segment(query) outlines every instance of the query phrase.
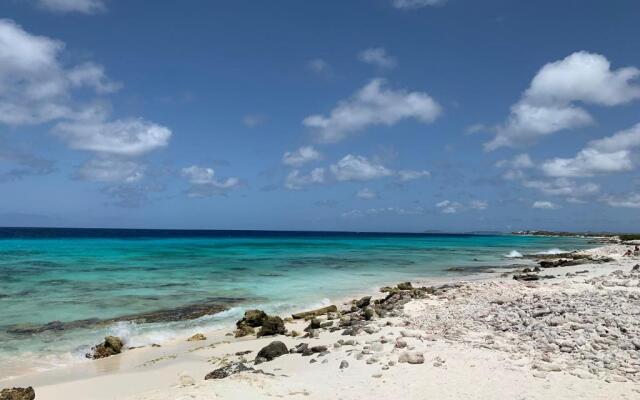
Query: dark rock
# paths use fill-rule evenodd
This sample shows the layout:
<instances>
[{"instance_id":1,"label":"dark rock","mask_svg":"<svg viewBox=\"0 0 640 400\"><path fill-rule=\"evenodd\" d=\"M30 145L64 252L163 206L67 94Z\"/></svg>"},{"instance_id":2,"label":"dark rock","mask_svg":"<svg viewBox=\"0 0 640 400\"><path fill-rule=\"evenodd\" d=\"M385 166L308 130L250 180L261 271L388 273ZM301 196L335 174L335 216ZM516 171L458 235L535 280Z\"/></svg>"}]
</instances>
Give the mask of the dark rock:
<instances>
[{"instance_id":1,"label":"dark rock","mask_svg":"<svg viewBox=\"0 0 640 400\"><path fill-rule=\"evenodd\" d=\"M342 369L348 368L349 367L349 363L345 360L341 361L339 368Z\"/></svg>"},{"instance_id":2,"label":"dark rock","mask_svg":"<svg viewBox=\"0 0 640 400\"><path fill-rule=\"evenodd\" d=\"M286 332L284 321L280 317L276 316L269 316L264 321L260 330L257 334L258 337L266 336L270 336L274 335L283 334Z\"/></svg>"},{"instance_id":3,"label":"dark rock","mask_svg":"<svg viewBox=\"0 0 640 400\"><path fill-rule=\"evenodd\" d=\"M328 350L327 346L321 345L317 346L315 346L311 347L311 351L314 353L322 353L327 351Z\"/></svg>"},{"instance_id":4,"label":"dark rock","mask_svg":"<svg viewBox=\"0 0 640 400\"><path fill-rule=\"evenodd\" d=\"M356 302L356 306L361 309L369 305L371 300L371 296L367 296L362 298Z\"/></svg>"},{"instance_id":5,"label":"dark rock","mask_svg":"<svg viewBox=\"0 0 640 400\"><path fill-rule=\"evenodd\" d=\"M364 310L364 317L366 320L370 320L374 317L375 313L373 309L374 308L368 307Z\"/></svg>"},{"instance_id":6,"label":"dark rock","mask_svg":"<svg viewBox=\"0 0 640 400\"><path fill-rule=\"evenodd\" d=\"M221 368L216 369L205 376L204 380L219 379L223 379L227 377L241 372L250 371L255 371L254 368L248 367L244 365L244 364L240 362L236 362Z\"/></svg>"},{"instance_id":7,"label":"dark rock","mask_svg":"<svg viewBox=\"0 0 640 400\"><path fill-rule=\"evenodd\" d=\"M279 341L274 341L260 350L258 354L256 359L259 358L263 358L270 361L289 352L286 346L283 342Z\"/></svg>"},{"instance_id":8,"label":"dark rock","mask_svg":"<svg viewBox=\"0 0 640 400\"><path fill-rule=\"evenodd\" d=\"M413 289L411 282L402 282L397 285L397 288L400 290L409 290Z\"/></svg>"},{"instance_id":9,"label":"dark rock","mask_svg":"<svg viewBox=\"0 0 640 400\"><path fill-rule=\"evenodd\" d=\"M253 327L246 325L240 325L234 332L236 338L242 337L255 334L255 330Z\"/></svg>"},{"instance_id":10,"label":"dark rock","mask_svg":"<svg viewBox=\"0 0 640 400\"><path fill-rule=\"evenodd\" d=\"M291 316L295 319L304 319L308 318L315 317L326 314L330 312L337 312L337 306L333 305L329 306L310 311L303 312L294 314Z\"/></svg>"},{"instance_id":11,"label":"dark rock","mask_svg":"<svg viewBox=\"0 0 640 400\"><path fill-rule=\"evenodd\" d=\"M0 400L35 400L35 390L31 387L26 388L11 388L3 389L0 393Z\"/></svg>"},{"instance_id":12,"label":"dark rock","mask_svg":"<svg viewBox=\"0 0 640 400\"><path fill-rule=\"evenodd\" d=\"M635 264L637 265L634 265L631 271L633 272L638 271L640 271L640 264Z\"/></svg>"},{"instance_id":13,"label":"dark rock","mask_svg":"<svg viewBox=\"0 0 640 400\"><path fill-rule=\"evenodd\" d=\"M260 310L248 310L244 312L244 317L235 324L239 328L242 326L248 326L254 328L262 326L264 322L268 316L264 311Z\"/></svg>"},{"instance_id":14,"label":"dark rock","mask_svg":"<svg viewBox=\"0 0 640 400\"><path fill-rule=\"evenodd\" d=\"M97 359L104 358L121 353L123 346L123 344L120 338L113 336L106 336L103 343L99 344L92 348L93 353L85 354L87 358Z\"/></svg>"}]
</instances>

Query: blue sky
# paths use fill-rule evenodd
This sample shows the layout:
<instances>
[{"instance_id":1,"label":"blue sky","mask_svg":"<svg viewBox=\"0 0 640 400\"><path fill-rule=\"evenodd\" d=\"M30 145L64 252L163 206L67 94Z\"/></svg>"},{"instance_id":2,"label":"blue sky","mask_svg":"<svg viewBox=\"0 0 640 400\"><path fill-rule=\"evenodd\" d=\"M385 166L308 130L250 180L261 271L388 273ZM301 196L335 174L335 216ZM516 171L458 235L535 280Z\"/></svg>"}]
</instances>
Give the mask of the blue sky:
<instances>
[{"instance_id":1,"label":"blue sky","mask_svg":"<svg viewBox=\"0 0 640 400\"><path fill-rule=\"evenodd\" d=\"M541 229L637 231L640 220L640 156L640 28L637 23L640 7L637 1L554 0L537 2L449 0L289 1L195 1L51 0L6 0L0 9L0 226L38 226L411 231L439 230L443 231Z\"/></svg>"}]
</instances>

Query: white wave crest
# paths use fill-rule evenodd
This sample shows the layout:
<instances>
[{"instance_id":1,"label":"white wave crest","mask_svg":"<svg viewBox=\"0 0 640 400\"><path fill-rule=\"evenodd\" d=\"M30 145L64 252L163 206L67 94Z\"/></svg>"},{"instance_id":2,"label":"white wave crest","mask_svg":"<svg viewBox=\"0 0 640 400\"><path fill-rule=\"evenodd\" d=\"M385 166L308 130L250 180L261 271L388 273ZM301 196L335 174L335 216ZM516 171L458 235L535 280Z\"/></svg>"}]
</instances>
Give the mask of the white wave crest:
<instances>
[{"instance_id":1,"label":"white wave crest","mask_svg":"<svg viewBox=\"0 0 640 400\"><path fill-rule=\"evenodd\" d=\"M515 250L512 250L512 251L505 255L504 256L504 257L511 258L520 258L524 256L519 252Z\"/></svg>"}]
</instances>

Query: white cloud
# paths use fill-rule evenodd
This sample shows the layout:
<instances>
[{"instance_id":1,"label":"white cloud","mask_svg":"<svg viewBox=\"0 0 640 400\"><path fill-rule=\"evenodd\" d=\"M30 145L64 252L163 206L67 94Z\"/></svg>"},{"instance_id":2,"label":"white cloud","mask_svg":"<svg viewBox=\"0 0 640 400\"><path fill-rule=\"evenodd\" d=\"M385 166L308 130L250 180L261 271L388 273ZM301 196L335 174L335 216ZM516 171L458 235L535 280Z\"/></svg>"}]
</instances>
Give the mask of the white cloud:
<instances>
[{"instance_id":1,"label":"white cloud","mask_svg":"<svg viewBox=\"0 0 640 400\"><path fill-rule=\"evenodd\" d=\"M330 169L338 181L366 181L378 178L389 176L393 174L393 172L382 165L369 161L366 157L348 154L336 163L330 166Z\"/></svg>"},{"instance_id":2,"label":"white cloud","mask_svg":"<svg viewBox=\"0 0 640 400\"><path fill-rule=\"evenodd\" d=\"M606 106L613 106L627 103L640 97L640 86L636 82L640 74L640 70L634 67L629 67L611 70L610 62L602 55L582 51L574 53L562 60L546 64L540 69L518 103L511 107L511 113L506 122L497 127L494 139L485 144L485 149L490 151L502 147L517 147L531 143L543 136L552 134L562 130L580 127L593 123L593 119L588 112L574 103L578 102Z\"/></svg>"},{"instance_id":3,"label":"white cloud","mask_svg":"<svg viewBox=\"0 0 640 400\"><path fill-rule=\"evenodd\" d=\"M375 191L368 188L362 188L356 193L356 197L363 199L372 199L377 198L377 194Z\"/></svg>"},{"instance_id":4,"label":"white cloud","mask_svg":"<svg viewBox=\"0 0 640 400\"><path fill-rule=\"evenodd\" d=\"M318 58L310 61L307 64L308 69L315 73L322 75L330 75L331 73L331 65L323 59Z\"/></svg>"},{"instance_id":5,"label":"white cloud","mask_svg":"<svg viewBox=\"0 0 640 400\"><path fill-rule=\"evenodd\" d=\"M209 197L213 195L218 195L227 193L227 192L240 186L240 180L236 177L230 177L223 180L218 180L215 175L215 169L193 165L192 166L183 168L181 172L184 177L188 180L192 187L187 192L188 197Z\"/></svg>"},{"instance_id":6,"label":"white cloud","mask_svg":"<svg viewBox=\"0 0 640 400\"><path fill-rule=\"evenodd\" d=\"M387 54L385 49L381 47L375 47L373 48L369 48L364 50L358 54L359 60L365 63L370 64L383 69L391 69L395 67L397 63L394 57Z\"/></svg>"},{"instance_id":7,"label":"white cloud","mask_svg":"<svg viewBox=\"0 0 640 400\"><path fill-rule=\"evenodd\" d=\"M106 11L106 6L102 0L38 0L37 4L41 7L51 11L64 13L75 12L86 14L94 14Z\"/></svg>"},{"instance_id":8,"label":"white cloud","mask_svg":"<svg viewBox=\"0 0 640 400\"><path fill-rule=\"evenodd\" d=\"M312 146L303 146L293 152L285 152L282 158L282 163L289 166L293 166L298 167L308 162L320 160L323 156Z\"/></svg>"},{"instance_id":9,"label":"white cloud","mask_svg":"<svg viewBox=\"0 0 640 400\"><path fill-rule=\"evenodd\" d=\"M469 206L471 209L478 210L484 210L488 208L488 203L485 201L478 200L475 200L471 201Z\"/></svg>"},{"instance_id":10,"label":"white cloud","mask_svg":"<svg viewBox=\"0 0 640 400\"><path fill-rule=\"evenodd\" d=\"M301 189L305 186L316 184L324 183L324 176L325 172L324 168L314 168L310 173L306 175L302 174L299 170L292 170L287 176L285 180L285 188L292 190L297 190Z\"/></svg>"},{"instance_id":11,"label":"white cloud","mask_svg":"<svg viewBox=\"0 0 640 400\"><path fill-rule=\"evenodd\" d=\"M400 179L400 180L404 182L423 178L428 178L432 175L429 171L425 170L420 171L414 170L401 170L397 172Z\"/></svg>"},{"instance_id":12,"label":"white cloud","mask_svg":"<svg viewBox=\"0 0 640 400\"><path fill-rule=\"evenodd\" d=\"M245 126L251 128L261 125L266 121L266 117L264 115L260 114L248 114L244 116L243 115L242 121Z\"/></svg>"},{"instance_id":13,"label":"white cloud","mask_svg":"<svg viewBox=\"0 0 640 400\"><path fill-rule=\"evenodd\" d=\"M342 213L341 216L343 218L358 218L390 214L402 216L411 215L419 215L424 214L425 210L421 207L416 207L411 208L395 207L388 207L372 208L364 210L352 210Z\"/></svg>"},{"instance_id":14,"label":"white cloud","mask_svg":"<svg viewBox=\"0 0 640 400\"><path fill-rule=\"evenodd\" d=\"M606 174L633 170L634 165L631 159L631 150L640 146L640 123L628 129L618 132L611 136L589 142L586 148L577 153L576 157L570 158L554 158L543 163L541 167L544 173L549 176L556 177L588 177L600 174Z\"/></svg>"},{"instance_id":15,"label":"white cloud","mask_svg":"<svg viewBox=\"0 0 640 400\"><path fill-rule=\"evenodd\" d=\"M431 6L437 6L445 4L449 0L393 0L392 3L395 8L408 10L409 9L417 9L426 7Z\"/></svg>"},{"instance_id":16,"label":"white cloud","mask_svg":"<svg viewBox=\"0 0 640 400\"><path fill-rule=\"evenodd\" d=\"M612 207L625 208L640 208L640 193L630 193L625 195L619 196L614 196L610 195L604 196L601 200L608 204L608 205Z\"/></svg>"},{"instance_id":17,"label":"white cloud","mask_svg":"<svg viewBox=\"0 0 640 400\"><path fill-rule=\"evenodd\" d=\"M559 208L557 205L551 202L547 201L536 201L532 204L532 208L541 209L553 210Z\"/></svg>"},{"instance_id":18,"label":"white cloud","mask_svg":"<svg viewBox=\"0 0 640 400\"><path fill-rule=\"evenodd\" d=\"M348 99L342 101L330 112L329 116L319 115L312 115L304 119L303 124L315 130L318 138L322 142L331 143L340 141L351 135L356 133L371 125L381 125L392 126L402 120L412 118L424 123L431 123L441 114L442 110L439 104L425 92L410 92L403 90L395 90L387 88L383 79L374 79Z\"/></svg>"},{"instance_id":19,"label":"white cloud","mask_svg":"<svg viewBox=\"0 0 640 400\"><path fill-rule=\"evenodd\" d=\"M633 170L633 164L631 160L629 151L623 150L610 153L603 153L594 149L583 149L573 158L557 158L544 162L541 167L543 172L548 176L555 177L590 177L599 174L605 174Z\"/></svg>"},{"instance_id":20,"label":"white cloud","mask_svg":"<svg viewBox=\"0 0 640 400\"><path fill-rule=\"evenodd\" d=\"M564 178L560 178L549 181L541 180L525 180L521 182L524 187L538 190L544 194L558 196L566 196L576 198L596 194L600 189L599 185L589 182L583 184L579 184L574 181Z\"/></svg>"},{"instance_id":21,"label":"white cloud","mask_svg":"<svg viewBox=\"0 0 640 400\"><path fill-rule=\"evenodd\" d=\"M121 85L111 81L106 77L103 67L94 63L86 63L68 68L64 67L59 59L65 46L63 42L43 36L32 35L11 20L0 19L0 123L12 125L38 124L64 118L73 118L85 111L74 103L71 94L74 89L88 88L100 93L114 92Z\"/></svg>"},{"instance_id":22,"label":"white cloud","mask_svg":"<svg viewBox=\"0 0 640 400\"><path fill-rule=\"evenodd\" d=\"M459 202L447 200L444 200L435 204L436 208L440 209L441 212L445 214L454 214L463 211L471 209L472 210L482 211L488 209L488 204L486 201L478 200L473 200L469 202L468 207Z\"/></svg>"},{"instance_id":23,"label":"white cloud","mask_svg":"<svg viewBox=\"0 0 640 400\"><path fill-rule=\"evenodd\" d=\"M591 141L588 145L588 147L604 152L614 152L622 150L626 150L640 146L640 122L629 129L618 132L611 136L602 139Z\"/></svg>"},{"instance_id":24,"label":"white cloud","mask_svg":"<svg viewBox=\"0 0 640 400\"><path fill-rule=\"evenodd\" d=\"M89 161L81 166L77 173L78 178L84 180L100 182L117 182L130 183L138 181L144 177L145 167L133 161L110 158L97 158Z\"/></svg>"},{"instance_id":25,"label":"white cloud","mask_svg":"<svg viewBox=\"0 0 640 400\"><path fill-rule=\"evenodd\" d=\"M170 129L163 126L140 119L125 119L106 122L90 120L84 121L62 122L56 125L54 132L69 144L71 148L96 152L132 156L140 155L156 149L167 146L172 133Z\"/></svg>"},{"instance_id":26,"label":"white cloud","mask_svg":"<svg viewBox=\"0 0 640 400\"><path fill-rule=\"evenodd\" d=\"M440 209L442 213L447 214L454 214L461 210L464 206L462 204L457 202L453 202L449 200L444 200L436 204L436 207Z\"/></svg>"}]
</instances>

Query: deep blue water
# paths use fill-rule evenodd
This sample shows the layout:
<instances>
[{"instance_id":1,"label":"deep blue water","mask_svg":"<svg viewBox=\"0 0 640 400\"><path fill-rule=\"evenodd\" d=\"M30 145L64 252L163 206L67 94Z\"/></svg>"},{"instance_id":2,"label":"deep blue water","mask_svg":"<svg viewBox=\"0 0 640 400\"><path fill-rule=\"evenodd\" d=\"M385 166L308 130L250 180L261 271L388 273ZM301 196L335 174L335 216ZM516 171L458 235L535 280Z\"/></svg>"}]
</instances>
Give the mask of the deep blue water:
<instances>
[{"instance_id":1,"label":"deep blue water","mask_svg":"<svg viewBox=\"0 0 640 400\"><path fill-rule=\"evenodd\" d=\"M141 345L166 340L203 329L230 324L238 318L244 308L258 306L270 312L283 313L323 304L328 300L396 281L445 275L448 267L461 266L499 265L511 261L503 256L515 250L523 254L556 249L571 250L589 246L585 240L576 238L529 237L505 235L463 235L309 232L212 231L0 228L0 378L25 367L49 367L82 359L82 354L108 332L126 337L129 345ZM103 326L84 326L31 334L19 334L8 332L17 327L36 327L53 321L70 322L88 319L107 319L206 302L228 302L230 298L238 299L227 312L194 320L141 324L118 322Z\"/></svg>"}]
</instances>

